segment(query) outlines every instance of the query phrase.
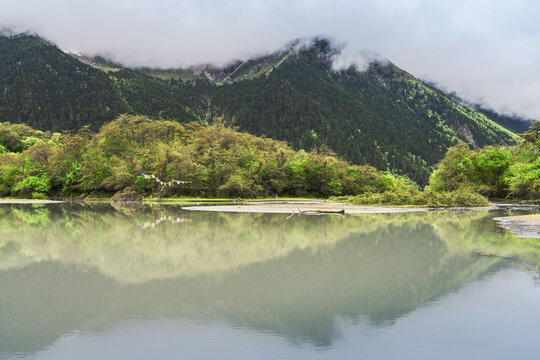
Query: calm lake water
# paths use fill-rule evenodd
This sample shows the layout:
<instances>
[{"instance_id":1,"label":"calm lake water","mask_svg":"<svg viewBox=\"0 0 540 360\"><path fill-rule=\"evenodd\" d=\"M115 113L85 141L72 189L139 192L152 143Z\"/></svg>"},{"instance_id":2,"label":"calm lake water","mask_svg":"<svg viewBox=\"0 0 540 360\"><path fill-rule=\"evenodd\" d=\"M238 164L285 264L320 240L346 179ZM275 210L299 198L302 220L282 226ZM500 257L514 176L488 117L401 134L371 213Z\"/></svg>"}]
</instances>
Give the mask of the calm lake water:
<instances>
[{"instance_id":1,"label":"calm lake water","mask_svg":"<svg viewBox=\"0 0 540 360\"><path fill-rule=\"evenodd\" d=\"M288 219L286 214L211 213L182 211L178 206L146 205L125 208L112 205L47 204L21 205L0 205L0 359L419 359L537 359L540 355L540 285L539 280L540 240L518 238L498 227L492 217L521 213L477 211L313 216L297 215Z\"/></svg>"}]
</instances>

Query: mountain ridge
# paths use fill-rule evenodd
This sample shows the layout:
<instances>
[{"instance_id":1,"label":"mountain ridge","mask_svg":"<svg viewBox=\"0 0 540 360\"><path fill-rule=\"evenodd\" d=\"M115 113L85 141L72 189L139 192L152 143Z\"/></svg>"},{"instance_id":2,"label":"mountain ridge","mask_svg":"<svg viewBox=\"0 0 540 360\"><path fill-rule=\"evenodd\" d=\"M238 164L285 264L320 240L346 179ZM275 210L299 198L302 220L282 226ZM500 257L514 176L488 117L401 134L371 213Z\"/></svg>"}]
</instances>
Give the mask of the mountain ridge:
<instances>
[{"instance_id":1,"label":"mountain ridge","mask_svg":"<svg viewBox=\"0 0 540 360\"><path fill-rule=\"evenodd\" d=\"M217 85L229 84L240 81L252 79L264 75L268 76L271 71L290 56L294 56L303 48L310 48L310 42L327 39L320 37L302 38L291 41L283 47L274 52L243 59L236 59L220 67L211 63L206 63L190 66L186 68L166 68L136 67L132 70L140 71L149 75L163 80L174 79L188 82L205 79ZM454 93L449 93L435 83L419 79L423 83L436 90L446 94L459 105L466 107L472 107L497 123L516 133L520 133L526 131L534 120L525 118L515 114L504 114L483 105L464 100ZM105 69L121 69L126 67L100 56L94 57L73 55L81 61L86 63L90 59L99 59L93 65ZM389 64L398 67L388 59L378 56L372 56L364 65L368 68L371 63ZM332 67L337 72L350 68L362 72L355 62L340 68ZM341 55L338 47L332 55ZM415 78L412 74L400 69L410 77ZM333 57L332 62L336 61L336 57Z\"/></svg>"},{"instance_id":2,"label":"mountain ridge","mask_svg":"<svg viewBox=\"0 0 540 360\"><path fill-rule=\"evenodd\" d=\"M126 68L99 57L89 58L66 54L52 44L30 35L17 35L10 37L0 37L0 50L8 55L1 59L0 82L4 89L0 97L0 121L21 122L43 130L76 130L86 125L96 130L122 113L128 113L185 122L211 123L218 120L247 132L287 141L296 149L328 148L353 163L364 164L406 175L421 184L425 184L433 166L443 157L448 147L465 141L476 147L507 142L516 135L496 121L511 125L511 118L485 110L481 111L423 82L390 62L372 62L362 72L353 66L346 69L334 69L334 61L340 50L325 38L315 38L308 44L299 42L270 54L232 63L222 68L208 65L187 69Z\"/></svg>"}]
</instances>

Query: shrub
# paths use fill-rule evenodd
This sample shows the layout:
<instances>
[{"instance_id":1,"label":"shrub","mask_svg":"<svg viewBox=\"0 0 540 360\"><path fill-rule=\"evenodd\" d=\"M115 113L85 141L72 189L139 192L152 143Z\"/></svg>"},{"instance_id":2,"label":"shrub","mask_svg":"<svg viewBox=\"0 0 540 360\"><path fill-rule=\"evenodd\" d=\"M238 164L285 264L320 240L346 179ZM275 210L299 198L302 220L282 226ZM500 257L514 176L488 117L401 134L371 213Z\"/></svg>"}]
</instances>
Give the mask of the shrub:
<instances>
[{"instance_id":1,"label":"shrub","mask_svg":"<svg viewBox=\"0 0 540 360\"><path fill-rule=\"evenodd\" d=\"M15 184L11 190L12 195L26 196L35 193L40 193L45 195L50 189L50 185L48 176L46 173L42 173L37 176L29 176L25 178L21 181Z\"/></svg>"},{"instance_id":2,"label":"shrub","mask_svg":"<svg viewBox=\"0 0 540 360\"><path fill-rule=\"evenodd\" d=\"M339 197L331 198L335 200L345 201L350 204L357 205L390 205L399 206L403 205L430 206L484 206L489 205L489 201L483 196L470 189L463 188L453 191L440 192L428 191L422 192L413 188L408 188L404 189L397 189L380 193L365 193L357 196Z\"/></svg>"}]
</instances>

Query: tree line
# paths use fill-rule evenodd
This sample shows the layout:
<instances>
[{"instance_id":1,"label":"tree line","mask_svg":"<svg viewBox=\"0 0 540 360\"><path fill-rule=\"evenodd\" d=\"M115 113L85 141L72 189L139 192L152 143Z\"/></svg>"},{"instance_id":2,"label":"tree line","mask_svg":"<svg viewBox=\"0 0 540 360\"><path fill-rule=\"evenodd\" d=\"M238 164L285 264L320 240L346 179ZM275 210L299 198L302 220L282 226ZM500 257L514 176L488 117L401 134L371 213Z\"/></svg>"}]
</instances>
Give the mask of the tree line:
<instances>
[{"instance_id":1,"label":"tree line","mask_svg":"<svg viewBox=\"0 0 540 360\"><path fill-rule=\"evenodd\" d=\"M218 122L209 126L202 126L196 123L183 124L164 120L153 120L143 116L123 115L105 125L96 134L86 127L75 133L56 133L39 131L22 124L0 123L0 196L43 198L54 197L71 197L83 194L97 195L174 197L178 196L225 197L302 196L327 197L337 195L355 195L367 192L386 192L402 184L403 180L369 166L352 165L325 147L307 152L303 150L295 151L284 142L239 132ZM166 182L176 178L187 183L166 186L141 176L142 173L153 175Z\"/></svg>"},{"instance_id":2,"label":"tree line","mask_svg":"<svg viewBox=\"0 0 540 360\"><path fill-rule=\"evenodd\" d=\"M463 187L467 187L482 195L494 198L503 198L536 200L540 199L540 122L536 121L530 128L517 139L515 146L489 146L479 149L471 149L466 145L460 145L450 148L445 156L431 176L429 188L435 191L451 191Z\"/></svg>"}]
</instances>

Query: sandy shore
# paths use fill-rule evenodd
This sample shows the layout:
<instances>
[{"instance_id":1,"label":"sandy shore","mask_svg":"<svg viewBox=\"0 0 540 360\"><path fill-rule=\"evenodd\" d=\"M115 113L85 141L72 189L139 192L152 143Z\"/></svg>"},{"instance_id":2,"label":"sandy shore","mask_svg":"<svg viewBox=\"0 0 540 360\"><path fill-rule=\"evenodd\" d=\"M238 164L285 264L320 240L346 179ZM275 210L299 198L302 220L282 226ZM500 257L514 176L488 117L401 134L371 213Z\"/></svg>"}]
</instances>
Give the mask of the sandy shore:
<instances>
[{"instance_id":1,"label":"sandy shore","mask_svg":"<svg viewBox=\"0 0 540 360\"><path fill-rule=\"evenodd\" d=\"M500 226L509 230L515 234L519 237L530 238L540 238L540 214L535 214L531 215L513 216L493 218Z\"/></svg>"},{"instance_id":2,"label":"sandy shore","mask_svg":"<svg viewBox=\"0 0 540 360\"><path fill-rule=\"evenodd\" d=\"M260 202L249 204L249 203L234 205L196 206L181 207L185 210L196 211L231 212L284 213L289 214L305 212L311 212L338 211L342 210L347 214L384 213L396 213L425 211L442 210L492 210L496 207L466 208L445 208L423 207L402 207L380 206L360 206L344 204L345 203L323 201L297 202L292 201L290 202Z\"/></svg>"},{"instance_id":3,"label":"sandy shore","mask_svg":"<svg viewBox=\"0 0 540 360\"><path fill-rule=\"evenodd\" d=\"M46 204L63 203L63 201L51 200L42 200L22 199L0 199L0 204Z\"/></svg>"}]
</instances>

